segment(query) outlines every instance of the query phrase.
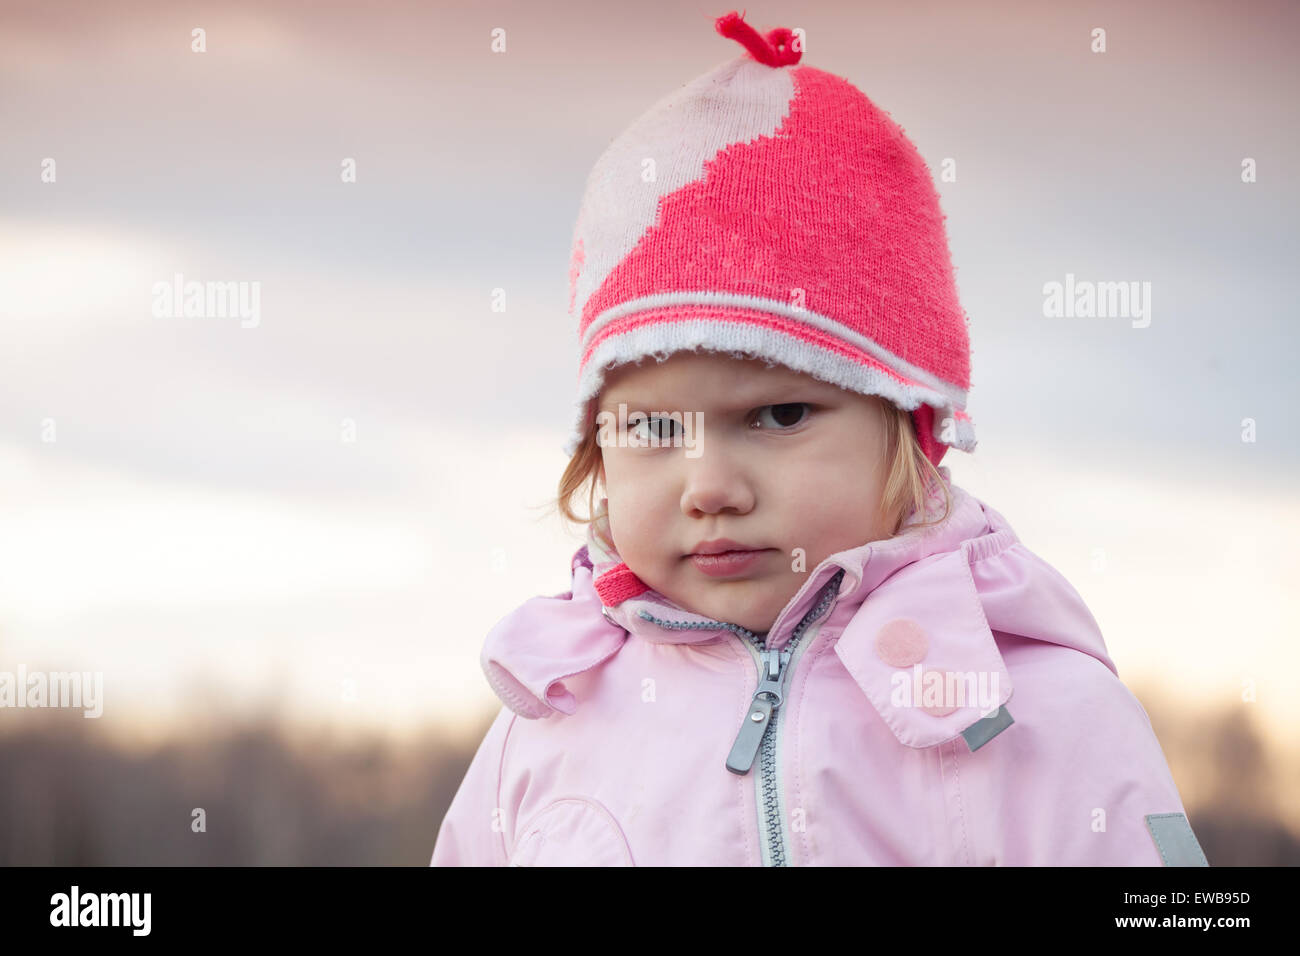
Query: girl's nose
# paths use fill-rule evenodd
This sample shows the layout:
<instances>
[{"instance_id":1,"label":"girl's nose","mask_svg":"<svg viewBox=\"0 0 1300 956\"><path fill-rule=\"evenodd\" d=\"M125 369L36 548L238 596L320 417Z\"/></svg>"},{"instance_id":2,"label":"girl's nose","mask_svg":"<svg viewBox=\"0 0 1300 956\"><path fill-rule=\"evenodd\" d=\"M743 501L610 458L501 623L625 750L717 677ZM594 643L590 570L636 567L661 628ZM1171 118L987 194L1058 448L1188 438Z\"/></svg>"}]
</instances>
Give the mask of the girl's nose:
<instances>
[{"instance_id":1,"label":"girl's nose","mask_svg":"<svg viewBox=\"0 0 1300 956\"><path fill-rule=\"evenodd\" d=\"M755 489L742 465L715 447L694 459L684 459L685 480L681 502L685 515L713 514L728 510L741 514L750 512L755 504Z\"/></svg>"}]
</instances>

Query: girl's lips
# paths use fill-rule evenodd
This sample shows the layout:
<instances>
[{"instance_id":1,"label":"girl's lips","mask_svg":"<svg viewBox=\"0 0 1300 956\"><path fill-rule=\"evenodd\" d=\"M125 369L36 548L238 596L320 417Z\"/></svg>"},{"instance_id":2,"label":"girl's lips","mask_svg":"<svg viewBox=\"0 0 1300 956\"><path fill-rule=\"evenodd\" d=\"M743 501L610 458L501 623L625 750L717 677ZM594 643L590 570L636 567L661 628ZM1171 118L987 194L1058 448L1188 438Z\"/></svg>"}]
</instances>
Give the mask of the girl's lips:
<instances>
[{"instance_id":1,"label":"girl's lips","mask_svg":"<svg viewBox=\"0 0 1300 956\"><path fill-rule=\"evenodd\" d=\"M736 550L713 554L690 554L690 559L697 569L707 575L714 577L726 577L739 575L749 570L765 555L775 549L763 549L761 550Z\"/></svg>"}]
</instances>

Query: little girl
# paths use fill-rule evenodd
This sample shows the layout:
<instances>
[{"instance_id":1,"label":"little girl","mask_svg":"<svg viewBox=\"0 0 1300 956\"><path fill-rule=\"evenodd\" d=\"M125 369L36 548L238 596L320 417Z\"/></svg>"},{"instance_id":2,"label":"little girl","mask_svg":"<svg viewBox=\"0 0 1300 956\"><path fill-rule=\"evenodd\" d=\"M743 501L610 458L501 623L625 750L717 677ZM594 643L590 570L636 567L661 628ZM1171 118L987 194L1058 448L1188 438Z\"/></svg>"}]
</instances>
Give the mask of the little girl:
<instances>
[{"instance_id":1,"label":"little girl","mask_svg":"<svg viewBox=\"0 0 1300 956\"><path fill-rule=\"evenodd\" d=\"M959 304L939 201L924 160L890 117L844 79L804 65L792 30L758 33L732 12L716 28L747 51L662 99L609 146L591 173L574 234L570 304L580 330L579 398L558 505L572 519L572 496L588 488L587 543L571 559L572 590L530 600L492 627L481 653L484 671L503 704L440 826L433 865L1207 865L1144 709L1119 679L1094 618L1069 582L1021 542L1001 514L953 484L941 461L948 447L973 451L966 317Z\"/></svg>"}]
</instances>

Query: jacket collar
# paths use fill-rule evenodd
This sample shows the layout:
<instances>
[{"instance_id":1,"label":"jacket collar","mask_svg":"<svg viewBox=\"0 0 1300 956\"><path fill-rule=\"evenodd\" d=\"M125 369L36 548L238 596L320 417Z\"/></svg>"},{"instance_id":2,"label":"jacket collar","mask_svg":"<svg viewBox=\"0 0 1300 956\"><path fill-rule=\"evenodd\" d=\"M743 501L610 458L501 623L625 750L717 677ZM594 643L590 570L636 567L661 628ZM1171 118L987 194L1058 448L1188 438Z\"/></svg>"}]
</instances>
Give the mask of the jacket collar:
<instances>
[{"instance_id":1,"label":"jacket collar","mask_svg":"<svg viewBox=\"0 0 1300 956\"><path fill-rule=\"evenodd\" d=\"M867 543L826 557L815 569L779 614L769 631L756 635L734 624L715 620L685 609L639 580L608 541L608 519L603 501L588 529L586 546L574 556L574 567L583 562L592 569L594 587L601 598L605 616L633 634L656 643L696 643L717 640L729 631L764 638L766 647L783 648L798 621L813 606L821 592L842 568L843 574L831 609L822 620L842 619L866 600L867 596L900 568L939 553L951 551L962 541L988 532L990 526L979 501L950 483L947 466L938 470L953 495L953 507L944 523L928 528L907 531L924 517L913 513L905 522L902 535ZM930 508L942 505L942 492L932 484L929 501Z\"/></svg>"},{"instance_id":2,"label":"jacket collar","mask_svg":"<svg viewBox=\"0 0 1300 956\"><path fill-rule=\"evenodd\" d=\"M834 554L822 561L780 613L765 638L769 647L783 647L794 627L841 570L837 592L821 620L827 630L840 632L833 649L850 675L902 744L926 748L964 734L972 749L1010 723L1004 707L1014 688L992 633L996 630L1070 646L1095 656L1114 672L1096 624L1075 591L1049 566L1024 548L1002 516L950 481L948 468L938 469L954 498L947 518L935 525L914 530L919 517L910 516L901 534ZM483 647L482 664L494 689L506 704L527 718L574 712L577 703L561 680L590 669L616 653L630 634L657 643L702 643L727 639L733 632L752 639L758 636L732 623L716 621L683 608L641 582L597 532L608 528L600 518L590 525L587 542L571 559L572 590L560 596L533 598L494 627ZM900 632L924 635L917 662L904 665L908 643L890 653L890 638ZM970 564L997 557L1000 585L977 586ZM971 692L962 698L934 699L948 689ZM941 492L932 485L930 503L941 502Z\"/></svg>"}]
</instances>

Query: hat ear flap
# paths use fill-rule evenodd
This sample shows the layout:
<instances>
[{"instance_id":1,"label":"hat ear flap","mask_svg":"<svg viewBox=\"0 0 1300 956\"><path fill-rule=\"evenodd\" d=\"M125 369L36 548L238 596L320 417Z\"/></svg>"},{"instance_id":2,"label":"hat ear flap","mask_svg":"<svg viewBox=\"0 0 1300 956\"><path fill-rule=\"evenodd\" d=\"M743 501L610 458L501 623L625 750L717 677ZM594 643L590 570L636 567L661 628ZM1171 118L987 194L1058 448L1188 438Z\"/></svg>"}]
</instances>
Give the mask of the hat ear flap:
<instances>
[{"instance_id":1,"label":"hat ear flap","mask_svg":"<svg viewBox=\"0 0 1300 956\"><path fill-rule=\"evenodd\" d=\"M948 446L937 440L934 435L934 407L922 402L911 414L911 418L918 442L927 459L937 468L946 453Z\"/></svg>"}]
</instances>

